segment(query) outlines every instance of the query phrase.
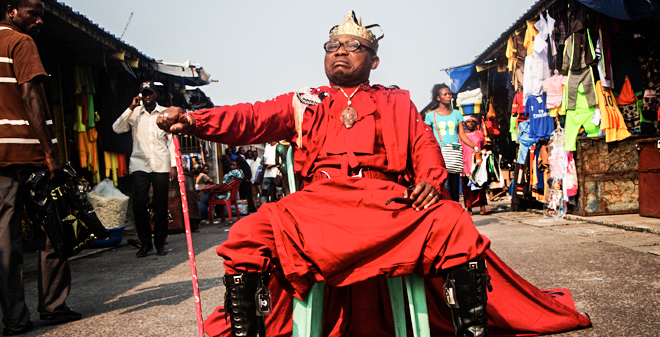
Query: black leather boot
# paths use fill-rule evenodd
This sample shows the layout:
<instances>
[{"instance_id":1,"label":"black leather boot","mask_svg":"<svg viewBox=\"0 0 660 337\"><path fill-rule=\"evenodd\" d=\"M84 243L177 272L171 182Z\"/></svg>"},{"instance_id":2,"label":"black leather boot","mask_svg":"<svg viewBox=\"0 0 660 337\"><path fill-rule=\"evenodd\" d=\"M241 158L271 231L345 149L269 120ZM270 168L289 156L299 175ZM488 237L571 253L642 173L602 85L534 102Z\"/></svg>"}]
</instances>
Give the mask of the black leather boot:
<instances>
[{"instance_id":1,"label":"black leather boot","mask_svg":"<svg viewBox=\"0 0 660 337\"><path fill-rule=\"evenodd\" d=\"M482 259L449 269L444 272L444 292L447 303L451 310L455 331L455 336L460 337L483 337L487 336L487 317L486 313L487 297L487 291L493 291L490 282L490 276L486 275L486 264L485 260Z\"/></svg>"},{"instance_id":2,"label":"black leather boot","mask_svg":"<svg viewBox=\"0 0 660 337\"><path fill-rule=\"evenodd\" d=\"M230 316L233 337L265 337L265 332L264 315L270 314L270 294L268 290L268 285L269 279L267 274L263 274L256 272L244 272L246 273L229 274L224 276L223 281L226 287L225 300L226 313Z\"/></svg>"}]
</instances>

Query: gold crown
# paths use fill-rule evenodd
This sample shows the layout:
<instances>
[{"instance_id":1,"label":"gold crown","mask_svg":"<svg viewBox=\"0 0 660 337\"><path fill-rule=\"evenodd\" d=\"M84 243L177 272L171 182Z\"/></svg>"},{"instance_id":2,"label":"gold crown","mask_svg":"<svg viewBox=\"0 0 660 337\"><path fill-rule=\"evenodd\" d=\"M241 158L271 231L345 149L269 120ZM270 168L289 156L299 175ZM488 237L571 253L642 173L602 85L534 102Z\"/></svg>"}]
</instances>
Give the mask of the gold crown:
<instances>
[{"instance_id":1,"label":"gold crown","mask_svg":"<svg viewBox=\"0 0 660 337\"><path fill-rule=\"evenodd\" d=\"M335 36L340 35L352 35L363 38L370 42L376 50L378 47L378 41L382 39L384 36L382 29L378 24L374 24L366 26L362 26L361 18L357 19L353 10L351 10L345 16L345 20L342 24L332 27L330 31L330 39ZM369 29L374 27L378 27L381 31L381 37L376 37Z\"/></svg>"}]
</instances>

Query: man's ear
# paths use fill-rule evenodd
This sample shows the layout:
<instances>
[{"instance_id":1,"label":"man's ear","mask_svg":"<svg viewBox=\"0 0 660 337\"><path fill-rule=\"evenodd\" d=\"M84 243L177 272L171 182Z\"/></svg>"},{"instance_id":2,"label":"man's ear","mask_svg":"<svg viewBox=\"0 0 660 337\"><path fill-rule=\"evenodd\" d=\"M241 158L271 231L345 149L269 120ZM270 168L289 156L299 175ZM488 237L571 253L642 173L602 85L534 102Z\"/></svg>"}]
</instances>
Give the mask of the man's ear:
<instances>
[{"instance_id":1,"label":"man's ear","mask_svg":"<svg viewBox=\"0 0 660 337\"><path fill-rule=\"evenodd\" d=\"M376 55L374 55L372 60L372 64L371 69L374 70L378 67L380 61L378 56Z\"/></svg>"},{"instance_id":2,"label":"man's ear","mask_svg":"<svg viewBox=\"0 0 660 337\"><path fill-rule=\"evenodd\" d=\"M3 16L6 15L8 19L9 18L13 19L17 14L17 9L10 5L9 5L4 8L6 11Z\"/></svg>"}]
</instances>

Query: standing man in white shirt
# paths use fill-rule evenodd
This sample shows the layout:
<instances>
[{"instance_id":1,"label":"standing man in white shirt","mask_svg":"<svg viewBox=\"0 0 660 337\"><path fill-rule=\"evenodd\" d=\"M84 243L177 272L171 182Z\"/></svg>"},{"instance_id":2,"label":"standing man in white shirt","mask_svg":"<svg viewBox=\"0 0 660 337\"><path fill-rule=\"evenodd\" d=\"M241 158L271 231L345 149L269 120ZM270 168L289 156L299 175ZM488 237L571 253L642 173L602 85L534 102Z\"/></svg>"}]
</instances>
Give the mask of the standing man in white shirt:
<instances>
[{"instance_id":1,"label":"standing man in white shirt","mask_svg":"<svg viewBox=\"0 0 660 337\"><path fill-rule=\"evenodd\" d=\"M261 187L261 183L258 182L259 171L261 164L261 159L258 155L258 151L248 151L249 156L251 161L247 161L250 165L252 173L252 182L251 180L252 188L252 195L255 206L260 199Z\"/></svg>"},{"instance_id":2,"label":"standing man in white shirt","mask_svg":"<svg viewBox=\"0 0 660 337\"><path fill-rule=\"evenodd\" d=\"M275 190L276 186L274 181L276 176L279 171L276 165L276 151L278 143L277 141L273 141L265 146L264 159L263 165L264 175L262 186L261 199L261 203L264 204L274 200L268 200L271 196L275 200Z\"/></svg>"},{"instance_id":3,"label":"standing man in white shirt","mask_svg":"<svg viewBox=\"0 0 660 337\"><path fill-rule=\"evenodd\" d=\"M145 257L152 251L154 244L158 255L167 255L164 244L167 237L168 223L167 217L168 209L168 194L169 184L176 176L176 164L171 135L158 128L156 124L156 119L165 108L157 104L156 100L157 94L152 85L148 81L141 86L140 95L134 98L130 106L113 124L113 129L117 134L132 131L133 147L129 165L129 170L133 177L133 206L136 228L142 246L135 257ZM147 208L150 187L153 187L154 235L154 243L152 244L150 223Z\"/></svg>"}]
</instances>

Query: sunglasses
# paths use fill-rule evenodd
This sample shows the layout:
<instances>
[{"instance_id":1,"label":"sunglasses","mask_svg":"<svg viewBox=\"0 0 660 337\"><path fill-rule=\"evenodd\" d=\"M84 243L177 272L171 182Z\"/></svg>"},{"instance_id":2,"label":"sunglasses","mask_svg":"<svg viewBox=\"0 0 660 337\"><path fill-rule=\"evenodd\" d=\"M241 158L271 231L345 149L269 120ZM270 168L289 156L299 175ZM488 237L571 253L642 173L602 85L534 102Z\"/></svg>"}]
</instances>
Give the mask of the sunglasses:
<instances>
[{"instance_id":1,"label":"sunglasses","mask_svg":"<svg viewBox=\"0 0 660 337\"><path fill-rule=\"evenodd\" d=\"M359 41L351 39L347 39L347 40L343 42L335 41L329 41L324 44L324 48L326 52L334 52L338 50L343 45L347 52L353 52L357 50L362 46L371 49L371 48L367 46L360 43Z\"/></svg>"}]
</instances>

